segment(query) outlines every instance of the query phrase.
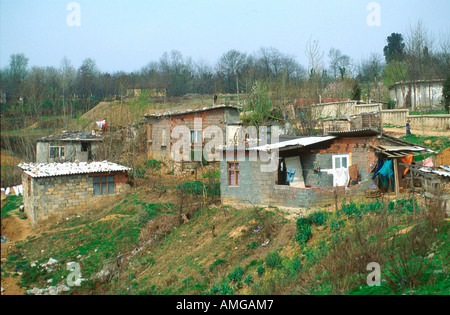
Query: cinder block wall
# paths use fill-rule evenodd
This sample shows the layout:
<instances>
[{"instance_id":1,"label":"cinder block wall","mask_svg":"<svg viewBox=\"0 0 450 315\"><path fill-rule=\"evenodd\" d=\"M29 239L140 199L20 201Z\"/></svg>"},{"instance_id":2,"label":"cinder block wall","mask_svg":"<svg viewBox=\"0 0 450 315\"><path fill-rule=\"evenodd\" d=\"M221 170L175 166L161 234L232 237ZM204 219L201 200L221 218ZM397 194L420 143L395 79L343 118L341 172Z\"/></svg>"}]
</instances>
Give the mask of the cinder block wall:
<instances>
[{"instance_id":1,"label":"cinder block wall","mask_svg":"<svg viewBox=\"0 0 450 315\"><path fill-rule=\"evenodd\" d=\"M121 172L115 173L115 195L105 195L95 196L93 190L93 177L88 174L72 175L48 177L36 178L30 178L25 174L23 174L24 200L25 212L34 224L41 222L53 217L61 216L76 212L86 211L119 194L129 191L130 187L128 183L127 175Z\"/></svg>"},{"instance_id":2,"label":"cinder block wall","mask_svg":"<svg viewBox=\"0 0 450 315\"><path fill-rule=\"evenodd\" d=\"M328 204L333 204L335 191L339 194L339 205L345 196L348 200L362 197L373 182L371 168L376 165L377 159L376 154L367 146L374 141L370 138L349 138L336 140L326 147L308 152L299 153L304 173L305 185L311 185L312 188L300 189L282 185L276 185L276 172L265 173L260 170L261 165L268 162L255 161L250 162L247 156L245 161L239 161L240 173L240 187L228 186L227 162L225 156L220 164L221 176L220 180L221 186L221 198L223 204L239 207L253 206L276 206L294 208L306 208ZM361 184L346 190L342 187L333 187L333 176L324 172L314 170L314 161L318 161L321 169L332 169L332 155L351 154L351 165L359 164L359 172L361 179Z\"/></svg>"}]
</instances>

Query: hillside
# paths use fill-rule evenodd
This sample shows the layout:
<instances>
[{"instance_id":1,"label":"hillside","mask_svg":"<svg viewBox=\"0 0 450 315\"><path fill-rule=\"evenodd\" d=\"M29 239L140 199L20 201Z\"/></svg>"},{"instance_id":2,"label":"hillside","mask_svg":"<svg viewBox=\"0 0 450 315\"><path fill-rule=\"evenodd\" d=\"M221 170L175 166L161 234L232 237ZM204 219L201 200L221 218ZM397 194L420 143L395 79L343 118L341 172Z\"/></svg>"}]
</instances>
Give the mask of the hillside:
<instances>
[{"instance_id":1,"label":"hillside","mask_svg":"<svg viewBox=\"0 0 450 315\"><path fill-rule=\"evenodd\" d=\"M2 245L2 286L5 290L4 294L29 294L54 293L60 288L59 294L130 294L134 295L149 294L235 294L425 294L449 294L448 234L450 221L434 210L412 212L411 200L406 199L377 201L359 204L348 201L337 212L321 208L314 214L285 212L277 208L250 208L241 210L220 206L213 199L207 204L201 204L201 195L171 187L147 187L142 185L129 193L87 213L75 214L36 229L26 228L28 220L15 208L17 200L5 199L1 206L10 209L7 219L2 217L2 233L12 226L20 225L25 232L11 237L11 241ZM380 287L367 286L367 266L371 261L381 264L382 278ZM66 283L71 274L66 267L69 262L79 263L82 279L81 286L68 287ZM423 200L419 200L416 208L423 209ZM168 181L172 175L164 175Z\"/></svg>"},{"instance_id":2,"label":"hillside","mask_svg":"<svg viewBox=\"0 0 450 315\"><path fill-rule=\"evenodd\" d=\"M450 294L448 254L449 219L435 210L438 206L429 202L425 211L425 201L418 196L415 214L409 194L402 195L396 200L389 193L379 199L360 201L348 200L338 208L300 209L289 212L273 207L264 208L254 207L239 210L221 205L217 197L217 171L209 170L203 181L190 174L175 176L157 161L149 160L143 155L136 156L135 181L131 192L84 212L76 213L33 229L28 218L17 208L22 202L21 197L10 196L2 200L2 234L10 238L2 247L1 271L3 294L43 294L150 295L163 294L210 295L227 294L242 295L253 294L257 295L390 294ZM73 123L89 130L96 121L106 117L112 126L140 121L143 113L180 107L202 108L209 101L194 98L178 103L173 100L168 107L132 100L121 104L117 102L102 102ZM410 136L407 140L441 151L450 145L445 137L422 137ZM367 284L369 273L367 265L374 262L381 266L381 287L372 287ZM66 266L70 263L77 263L83 280L80 285L68 286L67 280L74 275ZM208 185L208 200L203 199L202 182ZM440 158L444 159L449 154L446 150Z\"/></svg>"},{"instance_id":3,"label":"hillside","mask_svg":"<svg viewBox=\"0 0 450 315\"><path fill-rule=\"evenodd\" d=\"M213 103L213 97L209 95L198 95L196 96L189 96L173 98L151 98L147 97L131 98L127 98L122 101L105 102L101 102L89 111L76 120L76 123L80 125L84 130L89 131L96 128L95 121L99 121L106 118L109 126L118 127L126 126L132 123L138 123L143 121L144 114L148 113L150 114L159 112L186 109L196 109L206 107L211 107ZM221 104L238 104L234 95L218 95L218 102Z\"/></svg>"}]
</instances>

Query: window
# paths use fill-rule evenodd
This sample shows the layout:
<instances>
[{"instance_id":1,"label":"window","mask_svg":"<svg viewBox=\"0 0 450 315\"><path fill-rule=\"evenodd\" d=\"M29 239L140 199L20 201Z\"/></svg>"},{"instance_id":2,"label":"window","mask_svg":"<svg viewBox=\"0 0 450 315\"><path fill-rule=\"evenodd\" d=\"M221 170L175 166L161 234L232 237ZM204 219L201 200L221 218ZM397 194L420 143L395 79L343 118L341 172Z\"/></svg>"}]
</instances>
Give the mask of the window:
<instances>
[{"instance_id":1,"label":"window","mask_svg":"<svg viewBox=\"0 0 450 315\"><path fill-rule=\"evenodd\" d=\"M115 180L114 176L95 176L94 178L93 176L93 181L94 195L110 195L115 194Z\"/></svg>"},{"instance_id":2,"label":"window","mask_svg":"<svg viewBox=\"0 0 450 315\"><path fill-rule=\"evenodd\" d=\"M349 155L333 155L333 161L332 159L333 169L333 185L334 187L339 186L346 186L348 183L348 171L345 169L348 169L349 165Z\"/></svg>"},{"instance_id":3,"label":"window","mask_svg":"<svg viewBox=\"0 0 450 315\"><path fill-rule=\"evenodd\" d=\"M350 155L334 155L333 158L333 169L346 168L348 168L349 156Z\"/></svg>"},{"instance_id":4,"label":"window","mask_svg":"<svg viewBox=\"0 0 450 315\"><path fill-rule=\"evenodd\" d=\"M52 159L59 159L64 158L64 146L60 146L52 144L50 144L49 147L49 157Z\"/></svg>"},{"instance_id":5,"label":"window","mask_svg":"<svg viewBox=\"0 0 450 315\"><path fill-rule=\"evenodd\" d=\"M228 162L228 182L229 186L239 186L240 184L239 167L239 163L237 162Z\"/></svg>"},{"instance_id":6,"label":"window","mask_svg":"<svg viewBox=\"0 0 450 315\"><path fill-rule=\"evenodd\" d=\"M162 128L162 134L161 147L166 147L167 145L167 131L165 127L163 130Z\"/></svg>"},{"instance_id":7,"label":"window","mask_svg":"<svg viewBox=\"0 0 450 315\"><path fill-rule=\"evenodd\" d=\"M190 135L191 142L192 144L199 143L201 144L202 142L202 131L200 130L191 130L190 133L191 137Z\"/></svg>"}]
</instances>

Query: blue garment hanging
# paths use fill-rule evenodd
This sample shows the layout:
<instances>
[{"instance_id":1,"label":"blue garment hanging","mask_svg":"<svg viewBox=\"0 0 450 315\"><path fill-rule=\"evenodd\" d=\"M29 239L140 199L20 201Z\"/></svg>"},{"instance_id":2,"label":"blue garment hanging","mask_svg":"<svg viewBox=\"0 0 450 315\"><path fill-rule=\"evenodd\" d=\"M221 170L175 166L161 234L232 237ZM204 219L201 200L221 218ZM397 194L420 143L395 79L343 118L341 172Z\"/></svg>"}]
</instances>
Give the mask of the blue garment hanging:
<instances>
[{"instance_id":1,"label":"blue garment hanging","mask_svg":"<svg viewBox=\"0 0 450 315\"><path fill-rule=\"evenodd\" d=\"M286 173L286 182L289 183L293 182L296 170L295 169L287 168Z\"/></svg>"},{"instance_id":2,"label":"blue garment hanging","mask_svg":"<svg viewBox=\"0 0 450 315\"><path fill-rule=\"evenodd\" d=\"M376 177L378 172L382 167L384 163L384 161L380 159L379 158L377 165L377 166L375 170L375 174L374 174L372 179L376 179L374 178Z\"/></svg>"},{"instance_id":3,"label":"blue garment hanging","mask_svg":"<svg viewBox=\"0 0 450 315\"><path fill-rule=\"evenodd\" d=\"M393 160L386 160L383 165L379 171L375 173L374 177L380 175L381 181L382 181L382 185L383 187L387 187L388 185L388 180L391 180L392 184L394 182L392 181L394 173L393 168Z\"/></svg>"}]
</instances>

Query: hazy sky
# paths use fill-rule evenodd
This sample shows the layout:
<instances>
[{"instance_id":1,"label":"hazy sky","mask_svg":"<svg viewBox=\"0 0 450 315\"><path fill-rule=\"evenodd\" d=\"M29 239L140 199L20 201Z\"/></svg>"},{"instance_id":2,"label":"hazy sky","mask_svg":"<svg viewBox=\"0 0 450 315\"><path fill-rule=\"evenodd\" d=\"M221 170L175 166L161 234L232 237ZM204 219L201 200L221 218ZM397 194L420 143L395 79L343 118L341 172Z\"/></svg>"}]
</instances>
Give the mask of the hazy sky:
<instances>
[{"instance_id":1,"label":"hazy sky","mask_svg":"<svg viewBox=\"0 0 450 315\"><path fill-rule=\"evenodd\" d=\"M186 57L192 57L195 62L202 59L212 65L227 51L233 49L248 53L254 53L262 47L273 47L284 53L294 56L302 65L307 66L308 62L305 53L306 44L311 38L318 41L326 57L331 47L339 49L356 61L369 57L371 53L381 54L387 38L392 32L405 34L411 25L416 24L419 19L437 38L443 33L450 34L450 0L377 0L276 0L106 0L0 0L0 67L8 66L10 54L23 53L29 58L29 66L52 66L59 67L61 59L66 55L77 69L85 58L93 58L102 71L135 71L152 61L157 61L165 51L178 50Z\"/></svg>"}]
</instances>

